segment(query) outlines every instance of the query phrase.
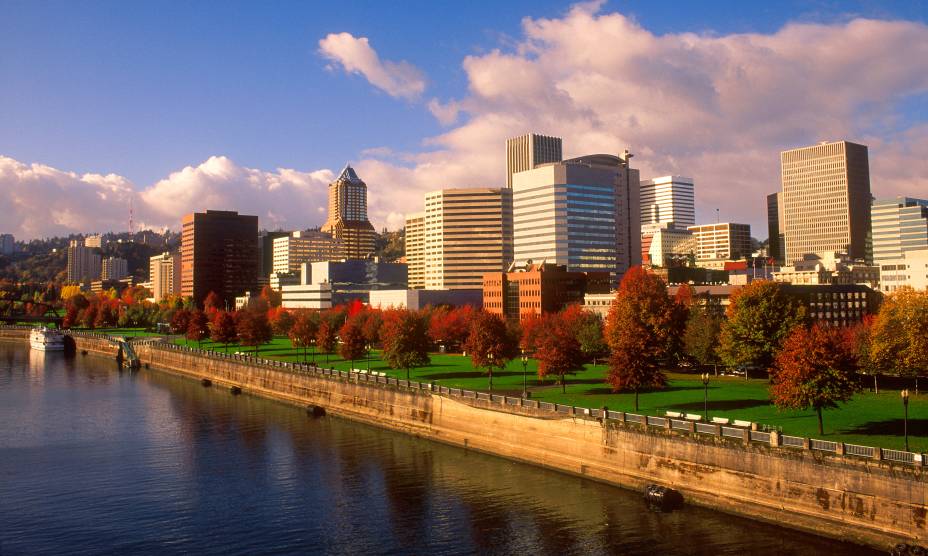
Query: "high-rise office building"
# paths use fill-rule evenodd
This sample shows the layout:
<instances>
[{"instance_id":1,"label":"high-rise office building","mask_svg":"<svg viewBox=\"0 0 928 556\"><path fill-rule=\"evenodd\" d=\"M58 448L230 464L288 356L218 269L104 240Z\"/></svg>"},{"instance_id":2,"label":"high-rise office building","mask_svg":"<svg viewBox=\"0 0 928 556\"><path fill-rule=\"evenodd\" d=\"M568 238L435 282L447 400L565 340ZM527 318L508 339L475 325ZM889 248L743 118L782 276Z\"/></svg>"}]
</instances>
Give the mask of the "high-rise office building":
<instances>
[{"instance_id":1,"label":"high-rise office building","mask_svg":"<svg viewBox=\"0 0 928 556\"><path fill-rule=\"evenodd\" d=\"M904 197L874 200L871 212L873 261L877 264L886 261L900 259L906 251L928 249L928 200Z\"/></svg>"},{"instance_id":2,"label":"high-rise office building","mask_svg":"<svg viewBox=\"0 0 928 556\"><path fill-rule=\"evenodd\" d=\"M868 155L867 146L844 141L837 141L784 151L781 156L782 195L778 198L783 204L783 224L785 231L785 264L802 261L805 254L814 254L820 256L835 252L847 253L853 259L867 259L867 239L870 228L870 206L871 200Z\"/></svg>"},{"instance_id":3,"label":"high-rise office building","mask_svg":"<svg viewBox=\"0 0 928 556\"><path fill-rule=\"evenodd\" d=\"M128 262L126 259L117 257L108 257L102 260L101 272L100 276L101 280L120 280L128 276Z\"/></svg>"},{"instance_id":4,"label":"high-rise office building","mask_svg":"<svg viewBox=\"0 0 928 556\"><path fill-rule=\"evenodd\" d=\"M273 244L273 259L272 272L277 273L299 272L302 263L308 263L340 259L341 252L338 245L329 233L322 232L318 230L294 231L285 236L274 239Z\"/></svg>"},{"instance_id":5,"label":"high-rise office building","mask_svg":"<svg viewBox=\"0 0 928 556\"><path fill-rule=\"evenodd\" d=\"M506 140L507 162L507 187L512 189L512 178L515 173L530 170L541 164L560 162L562 158L562 140L557 137L534 134L527 134Z\"/></svg>"},{"instance_id":6,"label":"high-rise office building","mask_svg":"<svg viewBox=\"0 0 928 556\"><path fill-rule=\"evenodd\" d=\"M10 234L0 234L0 254L5 255L10 255L14 253L15 249L15 245L14 236Z\"/></svg>"},{"instance_id":7,"label":"high-rise office building","mask_svg":"<svg viewBox=\"0 0 928 556\"><path fill-rule=\"evenodd\" d=\"M539 166L513 175L513 205L514 261L521 263L531 260L535 263L547 263L566 266L567 271L607 271L616 283L631 266L641 264L640 183L638 170L628 167L631 156L627 151L623 157L604 154L591 155Z\"/></svg>"},{"instance_id":8,"label":"high-rise office building","mask_svg":"<svg viewBox=\"0 0 928 556\"><path fill-rule=\"evenodd\" d=\"M695 211L694 183L692 178L677 176L666 176L642 181L640 194L641 216L642 227L653 224L675 224L678 228L682 229L696 224Z\"/></svg>"},{"instance_id":9,"label":"high-rise office building","mask_svg":"<svg viewBox=\"0 0 928 556\"><path fill-rule=\"evenodd\" d=\"M447 189L430 192L425 194L425 242L424 251L425 289L434 290L479 289L483 287L483 274L490 272L502 272L512 261L513 254L512 237L512 190L505 188L469 188L465 189Z\"/></svg>"},{"instance_id":10,"label":"high-rise office building","mask_svg":"<svg viewBox=\"0 0 928 556\"><path fill-rule=\"evenodd\" d=\"M408 266L408 288L413 289L421 289L425 287L425 212L418 212L405 215L405 259Z\"/></svg>"},{"instance_id":11,"label":"high-rise office building","mask_svg":"<svg viewBox=\"0 0 928 556\"><path fill-rule=\"evenodd\" d=\"M103 248L105 244L102 235L96 234L98 235L90 235L85 237L84 242L84 246L90 248Z\"/></svg>"},{"instance_id":12,"label":"high-rise office building","mask_svg":"<svg viewBox=\"0 0 928 556\"><path fill-rule=\"evenodd\" d=\"M693 234L696 241L696 262L703 260L735 260L749 257L752 252L751 246L750 225L734 223L717 223L687 227Z\"/></svg>"},{"instance_id":13,"label":"high-rise office building","mask_svg":"<svg viewBox=\"0 0 928 556\"><path fill-rule=\"evenodd\" d=\"M179 252L170 253L166 252L160 255L150 257L149 270L149 281L151 285L151 290L153 301L158 302L170 295L180 295L181 289L181 256Z\"/></svg>"},{"instance_id":14,"label":"high-rise office building","mask_svg":"<svg viewBox=\"0 0 928 556\"><path fill-rule=\"evenodd\" d=\"M181 275L181 292L183 296L191 296L199 306L210 292L214 292L231 306L234 306L235 298L256 289L259 263L258 250L258 216L240 215L233 211L220 211L208 210L204 213L191 213L182 218Z\"/></svg>"},{"instance_id":15,"label":"high-rise office building","mask_svg":"<svg viewBox=\"0 0 928 556\"><path fill-rule=\"evenodd\" d=\"M71 240L67 253L68 258L67 267L67 280L72 283L83 282L87 282L99 279L101 270L101 258L97 249L86 246L83 240Z\"/></svg>"},{"instance_id":16,"label":"high-rise office building","mask_svg":"<svg viewBox=\"0 0 928 556\"><path fill-rule=\"evenodd\" d=\"M281 237L289 236L292 232L279 230L273 231L260 230L258 239L259 259L259 282L266 278L273 272L274 240Z\"/></svg>"},{"instance_id":17,"label":"high-rise office building","mask_svg":"<svg viewBox=\"0 0 928 556\"><path fill-rule=\"evenodd\" d=\"M783 229L782 204L780 201L780 193L772 193L767 196L768 243L768 255L778 262L782 262L784 258L784 233Z\"/></svg>"},{"instance_id":18,"label":"high-rise office building","mask_svg":"<svg viewBox=\"0 0 928 556\"><path fill-rule=\"evenodd\" d=\"M328 218L321 228L322 232L330 233L335 241L341 246L343 258L350 259L367 258L373 254L375 233L367 215L367 187L351 166L347 165L336 180L329 185L329 193Z\"/></svg>"}]
</instances>

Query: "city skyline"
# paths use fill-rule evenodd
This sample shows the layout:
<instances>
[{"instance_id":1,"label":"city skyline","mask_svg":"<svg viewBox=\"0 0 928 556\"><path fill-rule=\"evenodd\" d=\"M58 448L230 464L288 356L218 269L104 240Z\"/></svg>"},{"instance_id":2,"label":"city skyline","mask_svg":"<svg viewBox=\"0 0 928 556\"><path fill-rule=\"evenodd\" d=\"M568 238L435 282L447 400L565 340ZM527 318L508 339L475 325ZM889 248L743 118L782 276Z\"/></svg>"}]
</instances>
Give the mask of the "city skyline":
<instances>
[{"instance_id":1,"label":"city skyline","mask_svg":"<svg viewBox=\"0 0 928 556\"><path fill-rule=\"evenodd\" d=\"M870 146L874 196L919 196L926 184L924 152L928 139L924 98L928 91L928 27L914 3L875 8L860 4L830 5L814 13L791 4L774 11L763 7L691 9L669 17L670 7L608 4L513 4L505 8L496 22L480 16L456 26L440 17L421 39L399 39L370 23L377 16L345 18L324 9L308 28L294 29L308 14L291 6L293 22L281 22L281 39L270 40L267 13L217 14L202 43L193 40L191 26L205 17L201 10L168 10L145 23L143 10L115 9L111 21L139 32L115 34L107 44L122 54L100 56L101 42L67 53L70 41L99 31L94 6L69 29L40 15L49 10L67 12L66 6L19 6L7 21L2 44L11 55L0 62L11 82L0 94L0 113L9 124L0 131L0 186L16 199L7 231L22 239L89 231L126 230L131 198L137 224L176 229L177 215L210 207L258 214L263 228L303 229L323 224L327 185L349 159L369 185L371 220L376 228L400 228L407 205L435 187L503 187L506 181L504 139L532 132L559 136L570 146L563 157L631 148L644 180L663 175L687 175L700 184L696 223L714 222L714 208L721 208L721 220L750 223L760 239L765 228L764 196L779 183L777 153L823 140L845 139ZM178 39L174 50L151 46L149 38L160 16L189 16L165 37ZM230 40L250 22L258 27L253 37L271 56L247 57ZM66 59L100 81L57 87L69 74L60 65ZM257 71L264 84L230 81L222 62L231 56L239 72ZM166 77L172 95L139 92L152 76ZM584 55L609 42L628 46L628 54ZM191 57L193 68L218 66L214 73L173 69L178 57ZM69 116L61 112L75 89L81 93ZM516 87L499 87L513 72L521 76ZM438 16L424 9L415 22ZM861 72L880 77L860 82ZM284 126L269 136L270 124ZM41 40L53 32L60 41Z\"/></svg>"}]
</instances>

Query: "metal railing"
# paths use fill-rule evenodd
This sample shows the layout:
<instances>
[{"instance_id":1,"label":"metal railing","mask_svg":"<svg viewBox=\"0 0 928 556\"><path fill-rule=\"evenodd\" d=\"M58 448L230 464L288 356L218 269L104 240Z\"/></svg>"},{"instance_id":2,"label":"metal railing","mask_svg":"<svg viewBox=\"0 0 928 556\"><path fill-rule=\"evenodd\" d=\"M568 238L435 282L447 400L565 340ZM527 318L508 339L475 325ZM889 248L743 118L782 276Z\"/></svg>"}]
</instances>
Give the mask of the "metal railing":
<instances>
[{"instance_id":1,"label":"metal railing","mask_svg":"<svg viewBox=\"0 0 928 556\"><path fill-rule=\"evenodd\" d=\"M231 354L162 342L147 341L136 343L154 349L162 349L202 354L213 358L234 361L297 373L358 380L413 390L427 390L451 397L488 401L517 411L528 408L551 413L586 418L605 419L665 429L669 420L671 430L742 439L747 432L751 442L775 445L771 426L763 430L752 430L739 426L722 425L635 414L618 411L585 408L448 387L354 371L339 371L302 363L285 362L255 357L247 354ZM923 454L815 439L777 434L777 445L787 448L809 449L827 453L879 460L910 465L923 465L926 458ZM114 340L112 336L102 333L82 331L69 331L73 336ZM17 328L28 329L32 327L6 326L2 328Z\"/></svg>"}]
</instances>

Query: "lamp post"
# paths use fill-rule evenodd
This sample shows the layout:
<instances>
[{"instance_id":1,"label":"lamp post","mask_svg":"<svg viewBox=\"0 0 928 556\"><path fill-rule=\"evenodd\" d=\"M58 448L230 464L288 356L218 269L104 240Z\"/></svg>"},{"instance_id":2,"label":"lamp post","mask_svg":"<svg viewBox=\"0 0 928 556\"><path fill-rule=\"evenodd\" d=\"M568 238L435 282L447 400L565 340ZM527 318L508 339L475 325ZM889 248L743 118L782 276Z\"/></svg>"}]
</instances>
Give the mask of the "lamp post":
<instances>
[{"instance_id":1,"label":"lamp post","mask_svg":"<svg viewBox=\"0 0 928 556\"><path fill-rule=\"evenodd\" d=\"M710 379L709 378L709 373L702 373L702 381L704 385L704 418L708 423L708 387Z\"/></svg>"},{"instance_id":2,"label":"lamp post","mask_svg":"<svg viewBox=\"0 0 928 556\"><path fill-rule=\"evenodd\" d=\"M372 347L369 343L365 345L366 351L366 365L368 373L370 372L370 351Z\"/></svg>"},{"instance_id":3,"label":"lamp post","mask_svg":"<svg viewBox=\"0 0 928 556\"><path fill-rule=\"evenodd\" d=\"M493 362L494 358L492 353L488 353L489 369L489 389L492 393L493 383Z\"/></svg>"},{"instance_id":4,"label":"lamp post","mask_svg":"<svg viewBox=\"0 0 928 556\"><path fill-rule=\"evenodd\" d=\"M311 350L312 365L315 366L315 346L316 342L315 338L314 338L310 340Z\"/></svg>"},{"instance_id":5,"label":"lamp post","mask_svg":"<svg viewBox=\"0 0 928 556\"><path fill-rule=\"evenodd\" d=\"M522 397L525 398L527 397L527 366L528 356L523 348L521 351L521 357L523 369L523 388Z\"/></svg>"},{"instance_id":6,"label":"lamp post","mask_svg":"<svg viewBox=\"0 0 928 556\"><path fill-rule=\"evenodd\" d=\"M905 451L909 451L909 447L907 429L908 410L909 396L909 390L905 389L901 391L901 396L904 407L904 439Z\"/></svg>"}]
</instances>

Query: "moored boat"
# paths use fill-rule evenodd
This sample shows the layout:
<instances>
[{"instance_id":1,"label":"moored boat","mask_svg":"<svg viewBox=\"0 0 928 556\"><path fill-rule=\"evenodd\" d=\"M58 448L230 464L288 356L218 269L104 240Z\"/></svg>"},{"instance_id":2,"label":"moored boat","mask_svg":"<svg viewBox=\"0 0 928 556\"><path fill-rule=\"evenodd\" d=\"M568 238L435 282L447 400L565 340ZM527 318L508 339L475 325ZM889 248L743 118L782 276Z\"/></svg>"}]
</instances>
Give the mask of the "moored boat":
<instances>
[{"instance_id":1,"label":"moored boat","mask_svg":"<svg viewBox=\"0 0 928 556\"><path fill-rule=\"evenodd\" d=\"M43 351L64 351L64 336L59 330L40 327L33 329L30 335L30 342L32 349Z\"/></svg>"}]
</instances>

